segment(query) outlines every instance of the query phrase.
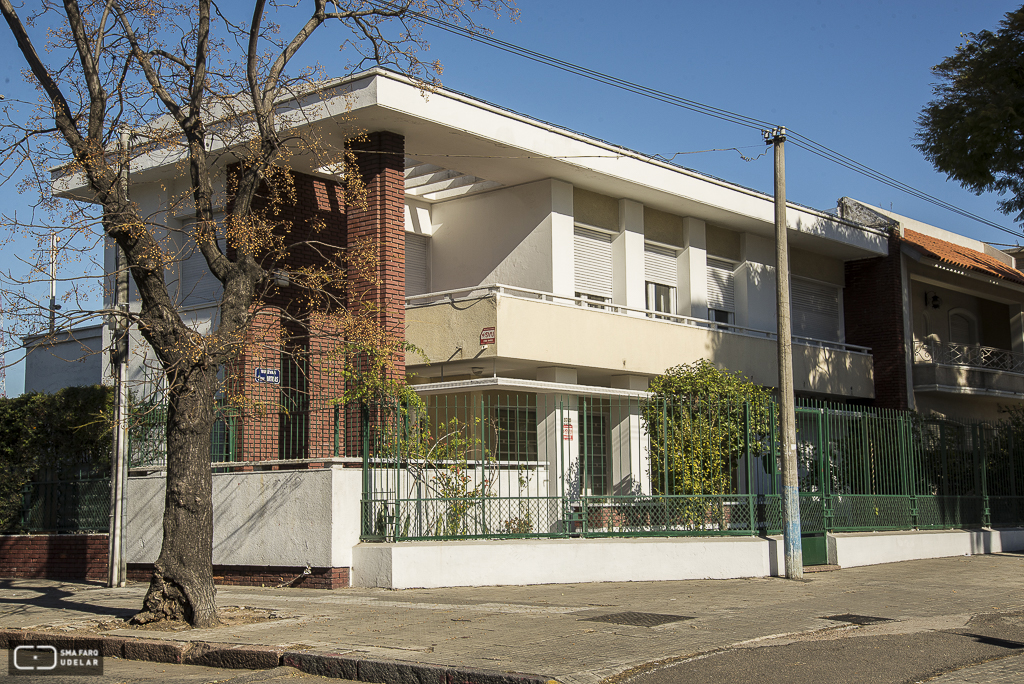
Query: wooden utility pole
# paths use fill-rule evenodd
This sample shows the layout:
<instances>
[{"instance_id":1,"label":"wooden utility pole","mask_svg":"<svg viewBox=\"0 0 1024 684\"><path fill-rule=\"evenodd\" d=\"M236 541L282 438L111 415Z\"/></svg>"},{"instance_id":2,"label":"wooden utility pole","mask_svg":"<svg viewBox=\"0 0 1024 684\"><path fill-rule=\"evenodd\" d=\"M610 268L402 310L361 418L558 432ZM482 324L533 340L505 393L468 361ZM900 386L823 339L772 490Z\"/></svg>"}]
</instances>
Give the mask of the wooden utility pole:
<instances>
[{"instance_id":1,"label":"wooden utility pole","mask_svg":"<svg viewBox=\"0 0 1024 684\"><path fill-rule=\"evenodd\" d=\"M792 334L791 329L786 202L784 145L787 131L782 127L763 132L766 143L774 145L774 193L776 244L777 322L780 423L780 445L782 472L782 506L786 578L791 579L803 579L802 548L796 446L795 404L792 367Z\"/></svg>"}]
</instances>

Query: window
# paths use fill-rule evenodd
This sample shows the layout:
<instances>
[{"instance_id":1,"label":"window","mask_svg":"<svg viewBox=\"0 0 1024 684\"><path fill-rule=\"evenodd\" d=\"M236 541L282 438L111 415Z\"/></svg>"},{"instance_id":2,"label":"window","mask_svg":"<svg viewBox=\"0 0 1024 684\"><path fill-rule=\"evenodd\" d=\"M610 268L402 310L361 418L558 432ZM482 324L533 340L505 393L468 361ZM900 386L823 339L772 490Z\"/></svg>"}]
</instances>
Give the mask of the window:
<instances>
[{"instance_id":1,"label":"window","mask_svg":"<svg viewBox=\"0 0 1024 684\"><path fill-rule=\"evenodd\" d=\"M950 338L950 343L968 345L977 343L974 332L974 322L969 316L964 313L951 312L949 316Z\"/></svg>"},{"instance_id":2,"label":"window","mask_svg":"<svg viewBox=\"0 0 1024 684\"><path fill-rule=\"evenodd\" d=\"M601 496L610 494L609 481L611 473L609 461L608 437L609 423L608 415L595 411L587 411L581 413L583 429L581 437L581 452L580 457L583 462L584 482L584 494Z\"/></svg>"},{"instance_id":3,"label":"window","mask_svg":"<svg viewBox=\"0 0 1024 684\"><path fill-rule=\"evenodd\" d=\"M657 312L676 314L677 258L675 249L658 245L647 243L645 249L646 303L646 309Z\"/></svg>"},{"instance_id":4,"label":"window","mask_svg":"<svg viewBox=\"0 0 1024 684\"><path fill-rule=\"evenodd\" d=\"M610 298L587 294L580 292L575 292L575 298L586 300L588 308L592 308L603 309L605 304L610 302Z\"/></svg>"},{"instance_id":5,"label":"window","mask_svg":"<svg viewBox=\"0 0 1024 684\"><path fill-rule=\"evenodd\" d=\"M717 323L732 324L735 320L735 263L722 259L707 257L707 289L708 319Z\"/></svg>"},{"instance_id":6,"label":"window","mask_svg":"<svg viewBox=\"0 0 1024 684\"><path fill-rule=\"evenodd\" d=\"M601 231L576 226L574 233L574 253L575 289L577 296L599 302L610 302L613 295L612 235Z\"/></svg>"},{"instance_id":7,"label":"window","mask_svg":"<svg viewBox=\"0 0 1024 684\"><path fill-rule=\"evenodd\" d=\"M794 336L826 341L840 341L840 321L839 288L835 285L794 277L791 281L791 329Z\"/></svg>"},{"instance_id":8,"label":"window","mask_svg":"<svg viewBox=\"0 0 1024 684\"><path fill-rule=\"evenodd\" d=\"M405 296L411 296L429 293L429 236L405 232Z\"/></svg>"},{"instance_id":9,"label":"window","mask_svg":"<svg viewBox=\"0 0 1024 684\"><path fill-rule=\"evenodd\" d=\"M497 461L510 462L536 462L538 458L538 451L536 410L532 408L516 407L499 407L495 408L496 445L494 451L494 457Z\"/></svg>"},{"instance_id":10,"label":"window","mask_svg":"<svg viewBox=\"0 0 1024 684\"><path fill-rule=\"evenodd\" d=\"M646 308L650 311L674 314L676 309L675 306L675 298L676 288L653 282L648 281L646 284Z\"/></svg>"}]
</instances>

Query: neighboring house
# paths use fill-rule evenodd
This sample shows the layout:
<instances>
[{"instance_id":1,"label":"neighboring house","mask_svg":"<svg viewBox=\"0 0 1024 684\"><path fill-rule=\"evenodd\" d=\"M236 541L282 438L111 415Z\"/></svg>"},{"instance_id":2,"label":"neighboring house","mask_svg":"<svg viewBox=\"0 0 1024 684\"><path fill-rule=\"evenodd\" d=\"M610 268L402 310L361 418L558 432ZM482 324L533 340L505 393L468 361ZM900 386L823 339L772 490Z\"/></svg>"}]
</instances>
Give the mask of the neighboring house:
<instances>
[{"instance_id":1,"label":"neighboring house","mask_svg":"<svg viewBox=\"0 0 1024 684\"><path fill-rule=\"evenodd\" d=\"M103 368L103 325L94 325L56 333L26 336L22 341L26 351L25 382L24 391L52 393L69 386L96 385L104 383Z\"/></svg>"},{"instance_id":2,"label":"neighboring house","mask_svg":"<svg viewBox=\"0 0 1024 684\"><path fill-rule=\"evenodd\" d=\"M889 255L846 264L846 328L848 341L869 346L874 353L876 406L916 409L926 416L995 420L1006 417L1000 409L1024 402L1024 274L1016 268L1015 256L982 242L844 197L839 204L839 215L855 221L891 230Z\"/></svg>"}]
</instances>

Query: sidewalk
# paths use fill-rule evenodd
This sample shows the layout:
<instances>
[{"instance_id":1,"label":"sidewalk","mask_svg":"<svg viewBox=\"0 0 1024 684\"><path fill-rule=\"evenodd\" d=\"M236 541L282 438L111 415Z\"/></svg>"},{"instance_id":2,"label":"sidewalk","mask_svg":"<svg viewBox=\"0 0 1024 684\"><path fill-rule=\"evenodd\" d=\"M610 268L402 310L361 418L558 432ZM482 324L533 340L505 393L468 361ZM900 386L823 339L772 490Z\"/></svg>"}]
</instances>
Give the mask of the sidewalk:
<instances>
[{"instance_id":1,"label":"sidewalk","mask_svg":"<svg viewBox=\"0 0 1024 684\"><path fill-rule=\"evenodd\" d=\"M1024 554L1002 554L908 562L810 574L803 583L774 578L735 580L525 586L390 591L375 589L316 590L222 587L217 590L220 606L243 606L274 611L277 619L252 624L176 632L118 629L103 632L105 636L132 637L180 645L197 642L268 647L268 652L340 653L344 662L374 662L532 674L570 684L593 684L613 676L620 682L654 662L679 659L756 640L834 630L857 630L863 628L824 616L856 615L896 620L891 629L906 633L960 628L975 614L1024 611ZM81 634L112 617L128 617L139 609L146 586L138 583L122 589L38 580L0 580L0 630L50 629ZM970 669L944 676L942 683L988 681L955 677L970 675Z\"/></svg>"}]
</instances>

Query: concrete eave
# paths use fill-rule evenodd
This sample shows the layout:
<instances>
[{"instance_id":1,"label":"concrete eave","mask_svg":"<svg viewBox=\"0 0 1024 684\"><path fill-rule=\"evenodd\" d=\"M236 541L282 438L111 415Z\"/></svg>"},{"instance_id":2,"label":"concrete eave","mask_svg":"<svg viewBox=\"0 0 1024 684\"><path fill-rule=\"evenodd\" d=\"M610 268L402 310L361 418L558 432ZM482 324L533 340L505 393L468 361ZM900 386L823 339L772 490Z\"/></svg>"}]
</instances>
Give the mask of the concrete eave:
<instances>
[{"instance_id":1,"label":"concrete eave","mask_svg":"<svg viewBox=\"0 0 1024 684\"><path fill-rule=\"evenodd\" d=\"M379 68L326 83L321 91L281 101L279 117L303 122L297 128L313 130L329 153L339 153L350 136L361 131L388 130L405 136L406 156L509 187L552 177L612 197L626 197L662 211L768 236L774 235L774 202L771 196L686 169L494 106L444 88L427 94L411 79ZM842 259L855 259L888 254L884 232L795 204L788 204L787 218L793 246ZM133 183L159 182L182 175L180 152L144 155L131 162ZM290 162L296 169L318 175L324 159L297 152ZM55 193L81 198L82 178L56 178ZM217 137L212 140L211 153L222 155L217 163L223 167L235 158Z\"/></svg>"}]
</instances>

